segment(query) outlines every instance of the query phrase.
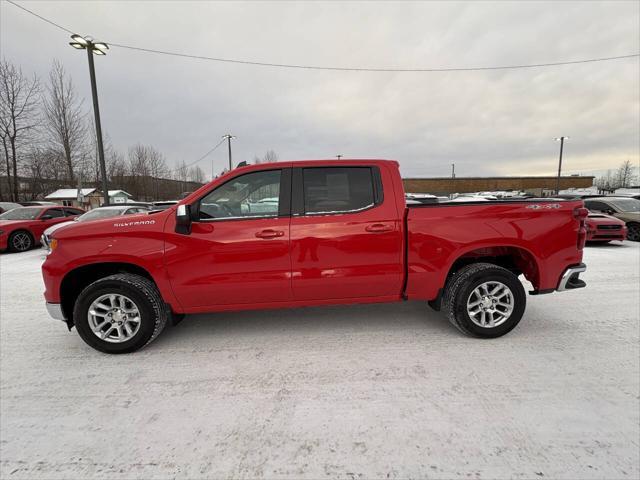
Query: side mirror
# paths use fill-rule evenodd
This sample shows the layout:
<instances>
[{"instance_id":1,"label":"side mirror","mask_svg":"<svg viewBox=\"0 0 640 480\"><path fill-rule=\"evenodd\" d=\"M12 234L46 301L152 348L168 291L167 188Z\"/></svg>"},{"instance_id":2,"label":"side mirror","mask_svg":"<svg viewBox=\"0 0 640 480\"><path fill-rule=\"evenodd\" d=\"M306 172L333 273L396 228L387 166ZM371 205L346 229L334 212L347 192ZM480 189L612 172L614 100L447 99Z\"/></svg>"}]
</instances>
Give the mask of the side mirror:
<instances>
[{"instance_id":1,"label":"side mirror","mask_svg":"<svg viewBox=\"0 0 640 480\"><path fill-rule=\"evenodd\" d=\"M176 233L187 235L191 234L191 226L192 220L191 207L190 205L182 204L177 207L176 214L176 225L175 229Z\"/></svg>"},{"instance_id":2,"label":"side mirror","mask_svg":"<svg viewBox=\"0 0 640 480\"><path fill-rule=\"evenodd\" d=\"M40 218L41 221L49 220L53 218L53 216L48 214L46 215L44 215L41 217Z\"/></svg>"}]
</instances>

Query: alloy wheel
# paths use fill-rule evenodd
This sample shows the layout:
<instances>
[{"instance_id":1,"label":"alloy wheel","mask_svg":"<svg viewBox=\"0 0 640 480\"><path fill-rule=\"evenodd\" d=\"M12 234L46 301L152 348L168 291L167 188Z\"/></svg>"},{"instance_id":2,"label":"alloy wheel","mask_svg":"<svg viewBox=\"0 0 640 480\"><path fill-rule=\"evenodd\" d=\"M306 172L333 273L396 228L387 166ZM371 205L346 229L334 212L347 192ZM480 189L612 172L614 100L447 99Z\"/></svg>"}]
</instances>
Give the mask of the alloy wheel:
<instances>
[{"instance_id":1,"label":"alloy wheel","mask_svg":"<svg viewBox=\"0 0 640 480\"><path fill-rule=\"evenodd\" d=\"M91 304L88 310L88 322L91 329L96 336L102 340L111 343L122 343L129 340L134 337L140 328L141 322L141 317L140 312L137 306L130 298L120 294L105 294L95 299Z\"/></svg>"},{"instance_id":2,"label":"alloy wheel","mask_svg":"<svg viewBox=\"0 0 640 480\"><path fill-rule=\"evenodd\" d=\"M477 286L470 294L467 301L467 313L474 324L484 328L493 328L502 324L508 320L512 313L514 308L514 295L508 286L498 281L488 281Z\"/></svg>"}]
</instances>

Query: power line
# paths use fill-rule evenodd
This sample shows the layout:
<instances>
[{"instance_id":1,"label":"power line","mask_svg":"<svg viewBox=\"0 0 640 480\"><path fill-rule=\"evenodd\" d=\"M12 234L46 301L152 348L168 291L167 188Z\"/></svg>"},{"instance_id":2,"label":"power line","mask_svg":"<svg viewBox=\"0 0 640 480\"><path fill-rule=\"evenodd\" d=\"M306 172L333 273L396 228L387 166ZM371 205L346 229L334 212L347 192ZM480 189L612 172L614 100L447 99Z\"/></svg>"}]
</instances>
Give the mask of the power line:
<instances>
[{"instance_id":1,"label":"power line","mask_svg":"<svg viewBox=\"0 0 640 480\"><path fill-rule=\"evenodd\" d=\"M20 5L11 0L7 0L7 2L32 15L70 34L76 33L46 18Z\"/></svg>"},{"instance_id":2,"label":"power line","mask_svg":"<svg viewBox=\"0 0 640 480\"><path fill-rule=\"evenodd\" d=\"M158 50L113 43L109 43L109 45L121 48L164 55L186 58L212 61L257 66L297 69L335 71L376 72L415 73L471 71L494 70L519 69L545 67L598 62L623 59L628 58L639 57L640 54L633 54L620 56L596 58L579 60L536 64L480 67L429 68L414 68L410 69L400 68L342 67L319 66L313 65L283 64L253 61L203 56Z\"/></svg>"},{"instance_id":3,"label":"power line","mask_svg":"<svg viewBox=\"0 0 640 480\"><path fill-rule=\"evenodd\" d=\"M417 73L452 72L498 70L506 70L536 68L589 63L618 60L640 57L640 53L616 56L585 59L556 62L478 67L447 67L425 68L363 67L341 67L263 62L228 58L206 56L146 48L122 44L106 42L111 46L142 52L185 58L218 62L256 66L280 68L313 70L332 71L377 72ZM7 2L36 17L68 33L74 32L10 0Z\"/></svg>"},{"instance_id":4,"label":"power line","mask_svg":"<svg viewBox=\"0 0 640 480\"><path fill-rule=\"evenodd\" d=\"M180 169L190 167L196 164L201 161L218 148L225 140L225 138L224 138L206 153L196 160L188 164L177 167L168 171L172 173Z\"/></svg>"}]
</instances>

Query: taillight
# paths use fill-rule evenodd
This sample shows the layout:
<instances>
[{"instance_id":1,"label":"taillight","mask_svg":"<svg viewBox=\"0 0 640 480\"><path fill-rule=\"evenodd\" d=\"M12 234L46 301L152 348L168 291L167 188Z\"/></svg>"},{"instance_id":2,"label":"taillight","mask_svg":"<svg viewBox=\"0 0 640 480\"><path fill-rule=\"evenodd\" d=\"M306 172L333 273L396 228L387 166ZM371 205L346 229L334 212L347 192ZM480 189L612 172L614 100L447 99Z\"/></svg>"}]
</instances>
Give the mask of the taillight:
<instances>
[{"instance_id":1,"label":"taillight","mask_svg":"<svg viewBox=\"0 0 640 480\"><path fill-rule=\"evenodd\" d=\"M583 221L588 217L589 211L587 208L582 207L578 207L574 209L573 214L576 219Z\"/></svg>"},{"instance_id":2,"label":"taillight","mask_svg":"<svg viewBox=\"0 0 640 480\"><path fill-rule=\"evenodd\" d=\"M586 219L589 213L589 209L582 207L576 207L573 212L574 217L580 221L577 240L577 246L578 250L582 250L585 246L587 234L586 224Z\"/></svg>"}]
</instances>

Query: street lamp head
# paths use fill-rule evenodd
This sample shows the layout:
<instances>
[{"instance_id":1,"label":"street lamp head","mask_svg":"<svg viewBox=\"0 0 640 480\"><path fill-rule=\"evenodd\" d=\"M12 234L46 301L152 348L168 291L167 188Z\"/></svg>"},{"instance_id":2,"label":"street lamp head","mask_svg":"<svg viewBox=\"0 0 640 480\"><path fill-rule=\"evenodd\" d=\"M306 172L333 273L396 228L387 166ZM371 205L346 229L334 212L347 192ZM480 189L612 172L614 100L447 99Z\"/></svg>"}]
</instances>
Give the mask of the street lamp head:
<instances>
[{"instance_id":1,"label":"street lamp head","mask_svg":"<svg viewBox=\"0 0 640 480\"><path fill-rule=\"evenodd\" d=\"M103 52L103 54L106 54L105 50L109 50L109 46L105 43L101 42L98 42L93 44L94 49L95 49L99 50Z\"/></svg>"},{"instance_id":2,"label":"street lamp head","mask_svg":"<svg viewBox=\"0 0 640 480\"><path fill-rule=\"evenodd\" d=\"M567 140L571 137L565 136L561 136L563 137L556 137L555 140L557 141L566 140Z\"/></svg>"},{"instance_id":3,"label":"street lamp head","mask_svg":"<svg viewBox=\"0 0 640 480\"><path fill-rule=\"evenodd\" d=\"M71 39L75 42L85 47L89 44L90 38L89 41L83 37L77 34L73 34L72 36L71 34ZM78 47L73 47L76 48Z\"/></svg>"},{"instance_id":4,"label":"street lamp head","mask_svg":"<svg viewBox=\"0 0 640 480\"><path fill-rule=\"evenodd\" d=\"M103 51L98 49L92 49L93 54L98 55L105 55L107 54Z\"/></svg>"},{"instance_id":5,"label":"street lamp head","mask_svg":"<svg viewBox=\"0 0 640 480\"><path fill-rule=\"evenodd\" d=\"M78 49L84 49L86 48L85 45L82 44L78 42L71 42L69 43L73 48Z\"/></svg>"}]
</instances>

